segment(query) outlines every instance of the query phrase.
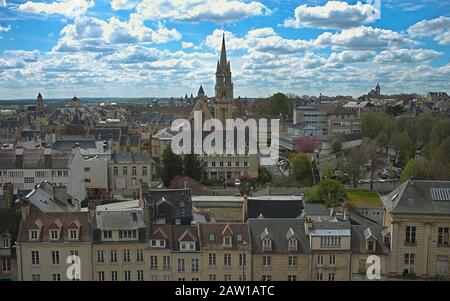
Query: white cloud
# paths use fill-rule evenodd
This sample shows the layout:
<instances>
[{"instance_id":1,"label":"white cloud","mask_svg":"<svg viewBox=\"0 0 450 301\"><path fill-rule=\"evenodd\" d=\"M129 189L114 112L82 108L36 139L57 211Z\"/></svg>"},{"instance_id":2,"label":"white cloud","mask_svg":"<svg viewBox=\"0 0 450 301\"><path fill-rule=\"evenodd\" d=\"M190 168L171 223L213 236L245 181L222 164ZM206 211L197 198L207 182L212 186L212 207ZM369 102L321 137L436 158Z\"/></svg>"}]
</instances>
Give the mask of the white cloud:
<instances>
[{"instance_id":1,"label":"white cloud","mask_svg":"<svg viewBox=\"0 0 450 301\"><path fill-rule=\"evenodd\" d=\"M405 37L400 33L390 30L362 26L360 27L346 29L337 33L326 32L322 34L314 41L317 46L330 46L334 48L359 49L366 49L395 48L399 48L406 45L415 45L414 41Z\"/></svg>"},{"instance_id":2,"label":"white cloud","mask_svg":"<svg viewBox=\"0 0 450 301\"><path fill-rule=\"evenodd\" d=\"M195 45L191 42L184 42L183 40L182 44L182 48L184 49L193 48L194 46Z\"/></svg>"},{"instance_id":3,"label":"white cloud","mask_svg":"<svg viewBox=\"0 0 450 301\"><path fill-rule=\"evenodd\" d=\"M413 36L429 36L434 37L435 41L442 45L450 45L450 17L441 16L435 19L429 20L423 20L413 25L408 29L408 33Z\"/></svg>"},{"instance_id":4,"label":"white cloud","mask_svg":"<svg viewBox=\"0 0 450 301\"><path fill-rule=\"evenodd\" d=\"M3 26L0 25L0 32L7 32L11 30L11 25Z\"/></svg>"},{"instance_id":5,"label":"white cloud","mask_svg":"<svg viewBox=\"0 0 450 301\"><path fill-rule=\"evenodd\" d=\"M0 0L0 7L6 7L7 5L7 4L6 0Z\"/></svg>"},{"instance_id":6,"label":"white cloud","mask_svg":"<svg viewBox=\"0 0 450 301\"><path fill-rule=\"evenodd\" d=\"M84 15L91 6L92 8L95 4L93 0L61 0L48 3L42 2L35 2L29 1L25 3L18 6L19 10L27 13L38 14L43 14L48 15L55 14L62 15L68 18L75 18Z\"/></svg>"},{"instance_id":7,"label":"white cloud","mask_svg":"<svg viewBox=\"0 0 450 301\"><path fill-rule=\"evenodd\" d=\"M137 5L136 10L138 14L142 15L145 19L156 20L167 19L177 21L189 22L212 21L218 23L227 23L236 21L244 18L270 14L271 11L263 4L255 1L247 2L240 0L144 0Z\"/></svg>"},{"instance_id":8,"label":"white cloud","mask_svg":"<svg viewBox=\"0 0 450 301\"><path fill-rule=\"evenodd\" d=\"M294 18L285 20L283 25L287 27L301 28L304 27L328 29L342 29L349 28L371 23L380 18L380 10L378 5L373 5L369 3L363 4L359 1L355 4L351 5L346 2L336 1L329 1L323 6L308 6L305 4L298 6L295 10Z\"/></svg>"},{"instance_id":9,"label":"white cloud","mask_svg":"<svg viewBox=\"0 0 450 301\"><path fill-rule=\"evenodd\" d=\"M129 10L133 8L137 5L137 0L111 0L111 6L113 10Z\"/></svg>"},{"instance_id":10,"label":"white cloud","mask_svg":"<svg viewBox=\"0 0 450 301\"><path fill-rule=\"evenodd\" d=\"M432 60L433 59L441 55L443 53L428 49L393 49L391 50L387 50L383 51L376 56L374 60L375 63L391 63L395 62L402 63L414 63Z\"/></svg>"},{"instance_id":11,"label":"white cloud","mask_svg":"<svg viewBox=\"0 0 450 301\"><path fill-rule=\"evenodd\" d=\"M60 39L57 44L53 49L54 51L71 52L81 51L96 52L111 52L115 50L115 45L137 43L164 43L169 41L180 40L181 34L174 29L168 29L160 23L156 30L145 26L140 16L133 14L127 22L122 21L113 16L108 21L92 18L85 17L77 18L74 23L63 28Z\"/></svg>"}]
</instances>

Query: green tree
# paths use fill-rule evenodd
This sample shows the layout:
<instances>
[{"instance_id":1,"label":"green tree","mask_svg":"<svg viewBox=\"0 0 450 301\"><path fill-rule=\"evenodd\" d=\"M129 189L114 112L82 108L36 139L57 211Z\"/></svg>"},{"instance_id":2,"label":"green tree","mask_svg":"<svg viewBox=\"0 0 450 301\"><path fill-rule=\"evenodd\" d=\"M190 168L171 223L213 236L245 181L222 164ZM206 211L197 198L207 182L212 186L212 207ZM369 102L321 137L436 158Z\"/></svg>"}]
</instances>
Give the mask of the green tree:
<instances>
[{"instance_id":1,"label":"green tree","mask_svg":"<svg viewBox=\"0 0 450 301\"><path fill-rule=\"evenodd\" d=\"M162 163L161 176L163 183L165 187L169 187L173 179L177 176L183 174L183 161L181 156L174 154L172 150L169 147L164 150L162 157Z\"/></svg>"},{"instance_id":2,"label":"green tree","mask_svg":"<svg viewBox=\"0 0 450 301\"><path fill-rule=\"evenodd\" d=\"M272 115L277 115L281 114L285 115L288 113L289 109L289 102L288 98L285 94L281 93L277 93L272 96L269 98L270 111Z\"/></svg>"},{"instance_id":3,"label":"green tree","mask_svg":"<svg viewBox=\"0 0 450 301\"><path fill-rule=\"evenodd\" d=\"M434 151L438 149L443 141L447 138L450 137L450 119L444 119L446 120L441 120L434 124L431 132L429 144L427 146L427 152L431 155L432 155Z\"/></svg>"},{"instance_id":4,"label":"green tree","mask_svg":"<svg viewBox=\"0 0 450 301\"><path fill-rule=\"evenodd\" d=\"M189 177L197 181L201 181L202 180L203 172L204 168L202 162L197 158L199 157L195 154L186 154L183 160L184 174L184 175Z\"/></svg>"},{"instance_id":5,"label":"green tree","mask_svg":"<svg viewBox=\"0 0 450 301\"><path fill-rule=\"evenodd\" d=\"M306 154L302 153L298 153L293 155L290 160L292 168L292 171L295 176L297 180L311 180L312 176L312 167L310 159Z\"/></svg>"},{"instance_id":6,"label":"green tree","mask_svg":"<svg viewBox=\"0 0 450 301\"><path fill-rule=\"evenodd\" d=\"M330 179L326 179L306 192L305 198L306 202L313 203L320 203L325 204L326 207L331 207L333 204L342 203L346 200L346 195L344 187L342 183L338 181Z\"/></svg>"},{"instance_id":7,"label":"green tree","mask_svg":"<svg viewBox=\"0 0 450 301\"><path fill-rule=\"evenodd\" d=\"M369 159L365 148L361 144L361 146L354 147L346 151L345 155L342 160L340 164L340 168L346 173L350 176L351 180L352 180L353 188L357 188L359 180L363 173L363 166L367 163Z\"/></svg>"},{"instance_id":8,"label":"green tree","mask_svg":"<svg viewBox=\"0 0 450 301\"><path fill-rule=\"evenodd\" d=\"M366 142L365 142L364 146L365 152L370 163L370 189L373 189L374 176L375 176L376 171L380 169L383 166L384 162L384 157L382 153L381 151L380 153L380 147L376 140L371 140Z\"/></svg>"},{"instance_id":9,"label":"green tree","mask_svg":"<svg viewBox=\"0 0 450 301\"><path fill-rule=\"evenodd\" d=\"M435 151L433 153L431 161L431 169L434 180L450 181L450 137L449 137L443 141L442 140L441 146Z\"/></svg>"},{"instance_id":10,"label":"green tree","mask_svg":"<svg viewBox=\"0 0 450 301\"><path fill-rule=\"evenodd\" d=\"M395 131L391 137L391 146L396 150L398 158L403 165L406 165L411 157L414 155L415 148L414 148L410 139L407 133L398 131Z\"/></svg>"},{"instance_id":11,"label":"green tree","mask_svg":"<svg viewBox=\"0 0 450 301\"><path fill-rule=\"evenodd\" d=\"M413 159L409 161L402 173L401 176L401 182L404 182L411 178L420 180L431 179L432 175L429 160L425 158L416 158L418 159Z\"/></svg>"}]
</instances>

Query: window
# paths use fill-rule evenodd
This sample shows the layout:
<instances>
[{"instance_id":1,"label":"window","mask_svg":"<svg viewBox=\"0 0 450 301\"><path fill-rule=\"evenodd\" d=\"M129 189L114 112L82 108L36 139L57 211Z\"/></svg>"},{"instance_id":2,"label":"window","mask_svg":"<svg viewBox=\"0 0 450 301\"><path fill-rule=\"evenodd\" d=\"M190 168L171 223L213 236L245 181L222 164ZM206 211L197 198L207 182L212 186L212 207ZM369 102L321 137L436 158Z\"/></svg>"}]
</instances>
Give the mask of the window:
<instances>
[{"instance_id":1,"label":"window","mask_svg":"<svg viewBox=\"0 0 450 301\"><path fill-rule=\"evenodd\" d=\"M91 183L91 179L89 178L85 178L85 183Z\"/></svg>"},{"instance_id":2,"label":"window","mask_svg":"<svg viewBox=\"0 0 450 301\"><path fill-rule=\"evenodd\" d=\"M147 168L145 165L143 168L142 166L142 176L147 176L148 173Z\"/></svg>"},{"instance_id":3,"label":"window","mask_svg":"<svg viewBox=\"0 0 450 301\"><path fill-rule=\"evenodd\" d=\"M239 264L242 268L242 266L246 266L246 255L245 253L241 253L240 255L239 253Z\"/></svg>"},{"instance_id":4,"label":"window","mask_svg":"<svg viewBox=\"0 0 450 301\"><path fill-rule=\"evenodd\" d=\"M183 258L179 258L178 261L178 272L185 272L185 260Z\"/></svg>"},{"instance_id":5,"label":"window","mask_svg":"<svg viewBox=\"0 0 450 301\"><path fill-rule=\"evenodd\" d=\"M158 264L156 263L158 263L157 256L150 256L150 269L155 270L158 268Z\"/></svg>"},{"instance_id":6,"label":"window","mask_svg":"<svg viewBox=\"0 0 450 301\"><path fill-rule=\"evenodd\" d=\"M216 236L215 233L209 233L208 236L208 241L213 242L216 240Z\"/></svg>"},{"instance_id":7,"label":"window","mask_svg":"<svg viewBox=\"0 0 450 301\"><path fill-rule=\"evenodd\" d=\"M124 281L131 281L131 271L127 271L129 270L125 271L124 272Z\"/></svg>"},{"instance_id":8,"label":"window","mask_svg":"<svg viewBox=\"0 0 450 301\"><path fill-rule=\"evenodd\" d=\"M98 274L98 281L105 281L105 275L104 271L99 271Z\"/></svg>"},{"instance_id":9,"label":"window","mask_svg":"<svg viewBox=\"0 0 450 301\"><path fill-rule=\"evenodd\" d=\"M269 256L263 256L263 267L271 267L271 257Z\"/></svg>"},{"instance_id":10,"label":"window","mask_svg":"<svg viewBox=\"0 0 450 301\"><path fill-rule=\"evenodd\" d=\"M118 167L115 166L113 169L113 172L114 176L118 176Z\"/></svg>"},{"instance_id":11,"label":"window","mask_svg":"<svg viewBox=\"0 0 450 301\"><path fill-rule=\"evenodd\" d=\"M375 245L374 241L370 240L368 242L368 251L375 251Z\"/></svg>"},{"instance_id":12,"label":"window","mask_svg":"<svg viewBox=\"0 0 450 301\"><path fill-rule=\"evenodd\" d=\"M69 230L69 239L72 240L78 240L78 230Z\"/></svg>"},{"instance_id":13,"label":"window","mask_svg":"<svg viewBox=\"0 0 450 301\"><path fill-rule=\"evenodd\" d=\"M10 272L11 270L11 258L9 257L3 257L2 260L2 271L5 272Z\"/></svg>"},{"instance_id":14,"label":"window","mask_svg":"<svg viewBox=\"0 0 450 301\"><path fill-rule=\"evenodd\" d=\"M144 261L143 256L143 250L141 249L137 249L136 260L138 262L142 262Z\"/></svg>"},{"instance_id":15,"label":"window","mask_svg":"<svg viewBox=\"0 0 450 301\"><path fill-rule=\"evenodd\" d=\"M132 175L135 176L137 175L137 170L136 166L133 166L132 169Z\"/></svg>"},{"instance_id":16,"label":"window","mask_svg":"<svg viewBox=\"0 0 450 301\"><path fill-rule=\"evenodd\" d=\"M439 227L438 230L438 239L437 244L440 245L449 245L449 228Z\"/></svg>"},{"instance_id":17,"label":"window","mask_svg":"<svg viewBox=\"0 0 450 301\"><path fill-rule=\"evenodd\" d=\"M137 273L137 281L144 281L144 271L142 270L138 270Z\"/></svg>"},{"instance_id":18,"label":"window","mask_svg":"<svg viewBox=\"0 0 450 301\"><path fill-rule=\"evenodd\" d=\"M137 237L137 231L135 230L120 230L119 233L119 239L123 240L132 239L136 239Z\"/></svg>"},{"instance_id":19,"label":"window","mask_svg":"<svg viewBox=\"0 0 450 301\"><path fill-rule=\"evenodd\" d=\"M115 250L111 250L110 262L113 263L117 263L117 251Z\"/></svg>"},{"instance_id":20,"label":"window","mask_svg":"<svg viewBox=\"0 0 450 301\"><path fill-rule=\"evenodd\" d=\"M340 247L341 245L341 237L321 237L320 239L320 243L321 247L328 247L333 248Z\"/></svg>"},{"instance_id":21,"label":"window","mask_svg":"<svg viewBox=\"0 0 450 301\"><path fill-rule=\"evenodd\" d=\"M150 280L153 281L158 281L157 275L151 275Z\"/></svg>"},{"instance_id":22,"label":"window","mask_svg":"<svg viewBox=\"0 0 450 301\"><path fill-rule=\"evenodd\" d=\"M329 264L332 265L336 265L336 256L337 255L333 254L329 256Z\"/></svg>"},{"instance_id":23,"label":"window","mask_svg":"<svg viewBox=\"0 0 450 301\"><path fill-rule=\"evenodd\" d=\"M41 279L40 274L32 274L32 281L40 281Z\"/></svg>"},{"instance_id":24,"label":"window","mask_svg":"<svg viewBox=\"0 0 450 301\"><path fill-rule=\"evenodd\" d=\"M298 257L296 256L289 256L288 259L288 267L291 268L296 268L298 265Z\"/></svg>"},{"instance_id":25,"label":"window","mask_svg":"<svg viewBox=\"0 0 450 301\"><path fill-rule=\"evenodd\" d=\"M30 233L30 240L38 240L38 231L36 230L31 230Z\"/></svg>"},{"instance_id":26,"label":"window","mask_svg":"<svg viewBox=\"0 0 450 301\"><path fill-rule=\"evenodd\" d=\"M208 276L209 280L210 281L216 281L216 275L214 274L209 274L209 278Z\"/></svg>"},{"instance_id":27,"label":"window","mask_svg":"<svg viewBox=\"0 0 450 301\"><path fill-rule=\"evenodd\" d=\"M272 280L272 276L270 275L263 275L262 277L262 281L271 281Z\"/></svg>"},{"instance_id":28,"label":"window","mask_svg":"<svg viewBox=\"0 0 450 301\"><path fill-rule=\"evenodd\" d=\"M61 274L52 274L52 281L61 281Z\"/></svg>"},{"instance_id":29,"label":"window","mask_svg":"<svg viewBox=\"0 0 450 301\"><path fill-rule=\"evenodd\" d=\"M232 162L230 161L228 161L227 164L228 167L231 167L232 166Z\"/></svg>"},{"instance_id":30,"label":"window","mask_svg":"<svg viewBox=\"0 0 450 301\"><path fill-rule=\"evenodd\" d=\"M34 177L25 177L24 179L24 183L27 184L34 184Z\"/></svg>"},{"instance_id":31,"label":"window","mask_svg":"<svg viewBox=\"0 0 450 301\"><path fill-rule=\"evenodd\" d=\"M110 230L106 231L103 231L103 240L108 240L112 239L112 231Z\"/></svg>"},{"instance_id":32,"label":"window","mask_svg":"<svg viewBox=\"0 0 450 301\"><path fill-rule=\"evenodd\" d=\"M264 240L263 238L262 244L262 248L264 251L268 251L272 250L272 242L270 238L265 238Z\"/></svg>"},{"instance_id":33,"label":"window","mask_svg":"<svg viewBox=\"0 0 450 301\"><path fill-rule=\"evenodd\" d=\"M90 167L85 167L84 170L86 172L90 172Z\"/></svg>"},{"instance_id":34,"label":"window","mask_svg":"<svg viewBox=\"0 0 450 301\"><path fill-rule=\"evenodd\" d=\"M231 266L231 254L227 253L225 254L224 255L224 266Z\"/></svg>"},{"instance_id":35,"label":"window","mask_svg":"<svg viewBox=\"0 0 450 301\"><path fill-rule=\"evenodd\" d=\"M238 242L242 242L243 241L243 237L242 233L237 233L236 237L236 241Z\"/></svg>"},{"instance_id":36,"label":"window","mask_svg":"<svg viewBox=\"0 0 450 301\"><path fill-rule=\"evenodd\" d=\"M163 256L163 269L166 270L170 269L171 264L170 263L170 256Z\"/></svg>"},{"instance_id":37,"label":"window","mask_svg":"<svg viewBox=\"0 0 450 301\"><path fill-rule=\"evenodd\" d=\"M50 233L50 239L53 240L59 240L59 230L51 230Z\"/></svg>"},{"instance_id":38,"label":"window","mask_svg":"<svg viewBox=\"0 0 450 301\"><path fill-rule=\"evenodd\" d=\"M415 271L415 254L405 254L404 257L404 275L414 275Z\"/></svg>"},{"instance_id":39,"label":"window","mask_svg":"<svg viewBox=\"0 0 450 301\"><path fill-rule=\"evenodd\" d=\"M31 251L32 260L32 264L35 265L39 265L40 263L39 251Z\"/></svg>"},{"instance_id":40,"label":"window","mask_svg":"<svg viewBox=\"0 0 450 301\"><path fill-rule=\"evenodd\" d=\"M224 281L232 281L232 276L229 274L225 274L224 277Z\"/></svg>"},{"instance_id":41,"label":"window","mask_svg":"<svg viewBox=\"0 0 450 301\"><path fill-rule=\"evenodd\" d=\"M295 275L288 275L288 281L297 281L297 276Z\"/></svg>"},{"instance_id":42,"label":"window","mask_svg":"<svg viewBox=\"0 0 450 301\"><path fill-rule=\"evenodd\" d=\"M165 240L151 240L151 246L153 247L164 248L165 246Z\"/></svg>"},{"instance_id":43,"label":"window","mask_svg":"<svg viewBox=\"0 0 450 301\"><path fill-rule=\"evenodd\" d=\"M194 272L198 272L199 270L199 260L197 259L192 259L191 264L191 271Z\"/></svg>"},{"instance_id":44,"label":"window","mask_svg":"<svg viewBox=\"0 0 450 301\"><path fill-rule=\"evenodd\" d=\"M52 264L54 265L58 265L60 264L60 260L59 251L53 251L51 252L52 260Z\"/></svg>"},{"instance_id":45,"label":"window","mask_svg":"<svg viewBox=\"0 0 450 301\"><path fill-rule=\"evenodd\" d=\"M317 265L323 265L324 259L323 255L318 255L317 258Z\"/></svg>"},{"instance_id":46,"label":"window","mask_svg":"<svg viewBox=\"0 0 450 301\"><path fill-rule=\"evenodd\" d=\"M118 277L116 276L118 276L117 271L111 271L111 281L118 281Z\"/></svg>"},{"instance_id":47,"label":"window","mask_svg":"<svg viewBox=\"0 0 450 301\"><path fill-rule=\"evenodd\" d=\"M102 250L97 250L97 263L104 263L104 251Z\"/></svg>"},{"instance_id":48,"label":"window","mask_svg":"<svg viewBox=\"0 0 450 301\"><path fill-rule=\"evenodd\" d=\"M216 254L214 253L209 253L209 264L210 266L215 265L216 265Z\"/></svg>"},{"instance_id":49,"label":"window","mask_svg":"<svg viewBox=\"0 0 450 301\"><path fill-rule=\"evenodd\" d=\"M2 239L2 242L1 247L4 248L9 248L10 246L10 240L8 239Z\"/></svg>"},{"instance_id":50,"label":"window","mask_svg":"<svg viewBox=\"0 0 450 301\"><path fill-rule=\"evenodd\" d=\"M181 242L180 245L180 249L183 251L195 251L195 242Z\"/></svg>"},{"instance_id":51,"label":"window","mask_svg":"<svg viewBox=\"0 0 450 301\"><path fill-rule=\"evenodd\" d=\"M335 273L329 273L328 276L328 281L335 281Z\"/></svg>"},{"instance_id":52,"label":"window","mask_svg":"<svg viewBox=\"0 0 450 301\"><path fill-rule=\"evenodd\" d=\"M131 261L130 255L130 251L129 249L125 249L123 252L123 262L127 262L127 263Z\"/></svg>"},{"instance_id":53,"label":"window","mask_svg":"<svg viewBox=\"0 0 450 301\"><path fill-rule=\"evenodd\" d=\"M127 175L128 171L127 173L127 167L123 167L122 172L122 173L124 176Z\"/></svg>"},{"instance_id":54,"label":"window","mask_svg":"<svg viewBox=\"0 0 450 301\"><path fill-rule=\"evenodd\" d=\"M412 244L416 243L416 227L408 226L406 228L406 234L405 243L409 243Z\"/></svg>"},{"instance_id":55,"label":"window","mask_svg":"<svg viewBox=\"0 0 450 301\"><path fill-rule=\"evenodd\" d=\"M222 239L224 239L223 242L224 247L230 247L232 246L231 241L232 241L230 236L226 236Z\"/></svg>"},{"instance_id":56,"label":"window","mask_svg":"<svg viewBox=\"0 0 450 301\"><path fill-rule=\"evenodd\" d=\"M316 276L316 280L319 281L323 281L323 273L317 273Z\"/></svg>"},{"instance_id":57,"label":"window","mask_svg":"<svg viewBox=\"0 0 450 301\"><path fill-rule=\"evenodd\" d=\"M291 238L290 240L289 238L288 245L288 250L291 251L296 251L297 249L298 243L297 239Z\"/></svg>"}]
</instances>

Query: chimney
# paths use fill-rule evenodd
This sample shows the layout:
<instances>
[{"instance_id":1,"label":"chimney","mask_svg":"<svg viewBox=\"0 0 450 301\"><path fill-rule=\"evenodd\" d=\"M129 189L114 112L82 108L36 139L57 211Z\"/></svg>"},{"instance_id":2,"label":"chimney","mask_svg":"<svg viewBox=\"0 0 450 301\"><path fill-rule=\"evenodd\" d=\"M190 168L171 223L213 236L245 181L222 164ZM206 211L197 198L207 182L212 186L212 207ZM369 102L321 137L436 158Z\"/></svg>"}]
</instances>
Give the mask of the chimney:
<instances>
[{"instance_id":1,"label":"chimney","mask_svg":"<svg viewBox=\"0 0 450 301\"><path fill-rule=\"evenodd\" d=\"M24 199L20 199L19 205L21 210L21 218L22 222L25 221L29 214L30 208L30 204L28 200Z\"/></svg>"},{"instance_id":2,"label":"chimney","mask_svg":"<svg viewBox=\"0 0 450 301\"><path fill-rule=\"evenodd\" d=\"M246 222L248 218L248 197L246 193L244 194L243 205L243 222Z\"/></svg>"},{"instance_id":3,"label":"chimney","mask_svg":"<svg viewBox=\"0 0 450 301\"><path fill-rule=\"evenodd\" d=\"M9 182L10 183L4 183L3 186L3 192L4 206L2 206L6 209L12 208L13 196L13 184Z\"/></svg>"},{"instance_id":4,"label":"chimney","mask_svg":"<svg viewBox=\"0 0 450 301\"><path fill-rule=\"evenodd\" d=\"M53 192L54 198L64 203L64 204L68 204L67 189L67 187L62 185L58 186L54 185L53 188Z\"/></svg>"}]
</instances>

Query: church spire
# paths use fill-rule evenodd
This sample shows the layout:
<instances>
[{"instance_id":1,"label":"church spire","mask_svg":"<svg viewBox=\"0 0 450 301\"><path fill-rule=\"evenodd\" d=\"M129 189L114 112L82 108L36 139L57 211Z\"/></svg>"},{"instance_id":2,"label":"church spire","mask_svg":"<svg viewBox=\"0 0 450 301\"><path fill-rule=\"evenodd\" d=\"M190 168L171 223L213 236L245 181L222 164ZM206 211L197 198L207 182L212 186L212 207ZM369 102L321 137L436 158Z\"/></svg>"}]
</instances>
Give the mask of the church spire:
<instances>
[{"instance_id":1,"label":"church spire","mask_svg":"<svg viewBox=\"0 0 450 301\"><path fill-rule=\"evenodd\" d=\"M227 61L226 49L225 40L225 33L223 33L222 47L221 52L220 60L220 64L222 67L226 67L228 62Z\"/></svg>"}]
</instances>

